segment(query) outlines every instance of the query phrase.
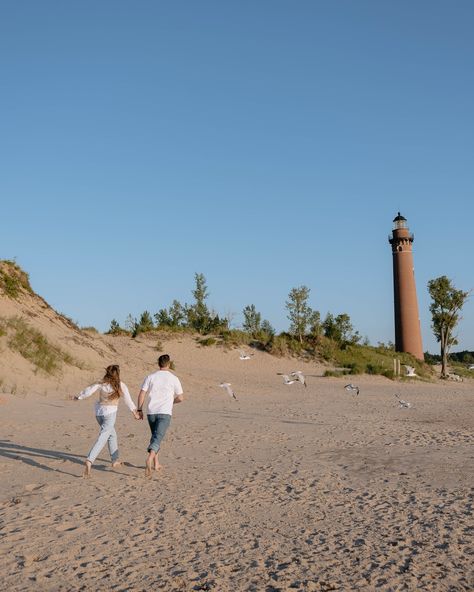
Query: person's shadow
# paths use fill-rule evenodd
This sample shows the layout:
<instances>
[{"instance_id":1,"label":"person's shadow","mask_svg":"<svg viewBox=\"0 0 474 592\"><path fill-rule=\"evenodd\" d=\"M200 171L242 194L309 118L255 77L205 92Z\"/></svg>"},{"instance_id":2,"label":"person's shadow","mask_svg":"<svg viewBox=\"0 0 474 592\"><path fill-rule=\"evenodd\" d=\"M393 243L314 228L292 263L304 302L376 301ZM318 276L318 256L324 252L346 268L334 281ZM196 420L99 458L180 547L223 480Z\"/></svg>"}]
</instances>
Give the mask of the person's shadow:
<instances>
[{"instance_id":1,"label":"person's shadow","mask_svg":"<svg viewBox=\"0 0 474 592\"><path fill-rule=\"evenodd\" d=\"M67 461L83 466L85 461L85 456L53 450L49 450L34 448L13 443L9 440L0 440L0 456L13 460L20 461L30 466L47 471L57 472L71 476L78 477L82 476L58 468L50 467L36 459L60 460ZM108 471L108 466L94 463L94 470ZM123 465L135 468L140 468L127 462Z\"/></svg>"}]
</instances>

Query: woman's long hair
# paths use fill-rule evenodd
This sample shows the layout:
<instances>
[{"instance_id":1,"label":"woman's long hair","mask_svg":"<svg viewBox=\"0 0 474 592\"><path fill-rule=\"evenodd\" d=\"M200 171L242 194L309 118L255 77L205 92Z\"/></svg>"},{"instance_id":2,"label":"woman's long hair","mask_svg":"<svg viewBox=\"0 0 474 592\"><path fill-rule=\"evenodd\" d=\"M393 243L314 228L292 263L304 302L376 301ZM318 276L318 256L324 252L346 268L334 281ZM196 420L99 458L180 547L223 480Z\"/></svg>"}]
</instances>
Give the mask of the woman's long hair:
<instances>
[{"instance_id":1,"label":"woman's long hair","mask_svg":"<svg viewBox=\"0 0 474 592\"><path fill-rule=\"evenodd\" d=\"M109 365L106 369L106 373L103 378L102 383L108 384L112 387L113 391L108 398L111 400L115 400L119 398L122 394L121 388L120 373L120 369L118 365Z\"/></svg>"}]
</instances>

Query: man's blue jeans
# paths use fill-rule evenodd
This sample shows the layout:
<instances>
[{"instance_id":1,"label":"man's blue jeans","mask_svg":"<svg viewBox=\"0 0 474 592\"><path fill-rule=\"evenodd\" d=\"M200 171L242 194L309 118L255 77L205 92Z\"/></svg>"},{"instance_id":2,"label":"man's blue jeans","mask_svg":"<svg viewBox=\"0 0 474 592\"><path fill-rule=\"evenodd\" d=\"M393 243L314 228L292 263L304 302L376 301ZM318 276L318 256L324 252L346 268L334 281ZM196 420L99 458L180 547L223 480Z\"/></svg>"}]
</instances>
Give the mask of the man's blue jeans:
<instances>
[{"instance_id":1,"label":"man's blue jeans","mask_svg":"<svg viewBox=\"0 0 474 592\"><path fill-rule=\"evenodd\" d=\"M171 421L171 415L167 414L148 414L147 416L149 425L151 430L151 438L150 443L148 447L148 452L153 451L156 453L159 451L161 442L162 441L169 426Z\"/></svg>"}]
</instances>

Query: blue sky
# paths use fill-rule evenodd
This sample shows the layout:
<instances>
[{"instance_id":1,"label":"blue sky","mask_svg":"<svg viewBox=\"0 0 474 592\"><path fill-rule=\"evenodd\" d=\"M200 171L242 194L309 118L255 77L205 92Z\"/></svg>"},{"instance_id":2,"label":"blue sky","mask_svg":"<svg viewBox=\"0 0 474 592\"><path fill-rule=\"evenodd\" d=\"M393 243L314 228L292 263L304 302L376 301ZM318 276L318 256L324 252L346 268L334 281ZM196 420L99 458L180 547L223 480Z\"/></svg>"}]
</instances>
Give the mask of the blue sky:
<instances>
[{"instance_id":1,"label":"blue sky","mask_svg":"<svg viewBox=\"0 0 474 592\"><path fill-rule=\"evenodd\" d=\"M123 323L128 313L155 312L175 299L190 302L194 272L205 274L210 291L209 304L221 314L232 313L238 327L243 307L252 302L279 331L287 327L285 303L290 288L304 284L311 288L311 305L323 314L349 312L355 328L373 342L393 340L392 262L387 237L398 209L405 215L415 236L415 267L425 350L438 351L430 327L428 279L447 274L460 289L474 289L472 229L474 210L474 73L474 4L470 1L279 1L74 2L25 1L0 6L0 258L14 258L30 273L33 287L55 307L82 324L107 329L113 317ZM474 349L474 302L472 298L463 311L458 348Z\"/></svg>"}]
</instances>

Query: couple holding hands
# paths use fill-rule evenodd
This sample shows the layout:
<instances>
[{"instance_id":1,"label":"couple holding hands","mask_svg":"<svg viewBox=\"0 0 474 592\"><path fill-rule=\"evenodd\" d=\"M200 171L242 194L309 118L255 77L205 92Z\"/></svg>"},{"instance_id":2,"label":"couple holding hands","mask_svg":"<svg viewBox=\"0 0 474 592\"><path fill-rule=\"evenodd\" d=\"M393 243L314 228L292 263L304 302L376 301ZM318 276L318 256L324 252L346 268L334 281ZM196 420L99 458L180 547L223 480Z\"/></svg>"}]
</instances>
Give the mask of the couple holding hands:
<instances>
[{"instance_id":1,"label":"couple holding hands","mask_svg":"<svg viewBox=\"0 0 474 592\"><path fill-rule=\"evenodd\" d=\"M151 432L151 438L147 450L146 469L145 476L151 477L153 469L158 471L161 467L158 460L158 453L161 443L170 424L171 420L173 405L183 401L183 391L180 381L170 370L170 355L164 354L158 358L159 369L145 378L138 397L138 407L134 404L127 387L120 379L120 370L118 365L111 365L106 368L106 373L102 380L87 387L73 399L82 400L97 392L98 398L95 408L96 419L100 427L98 438L89 453L85 462L84 478L90 477L92 465L107 442L113 468L120 465L118 443L115 425L119 400L122 396L125 403L137 420L144 419L142 408L147 396L147 417Z\"/></svg>"}]
</instances>

